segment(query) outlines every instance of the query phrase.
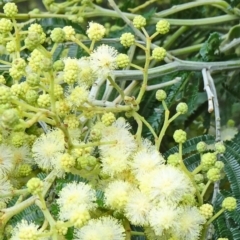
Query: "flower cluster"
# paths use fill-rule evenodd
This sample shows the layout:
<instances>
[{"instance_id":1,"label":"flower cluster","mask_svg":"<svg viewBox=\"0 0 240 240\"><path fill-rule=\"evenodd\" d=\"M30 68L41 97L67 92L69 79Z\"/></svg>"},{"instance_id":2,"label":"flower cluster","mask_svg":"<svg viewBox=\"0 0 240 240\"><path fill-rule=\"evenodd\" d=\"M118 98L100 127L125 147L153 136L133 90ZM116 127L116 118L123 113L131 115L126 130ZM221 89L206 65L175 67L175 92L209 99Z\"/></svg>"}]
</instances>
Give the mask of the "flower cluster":
<instances>
[{"instance_id":1,"label":"flower cluster","mask_svg":"<svg viewBox=\"0 0 240 240\"><path fill-rule=\"evenodd\" d=\"M75 240L122 240L131 238L132 230L132 226L142 227L143 231L139 235L144 235L149 239L159 239L198 240L213 220L224 211L234 211L237 207L237 200L231 196L223 200L220 213L215 213L213 206L205 202L205 194L209 186L223 178L224 163L217 157L225 152L226 148L222 142L216 143L214 151L207 151L207 145L203 142L198 143L196 151L200 159L191 171L185 166L183 151L184 144L187 140L187 133L179 128L172 136L178 145L170 155L160 153L161 143L169 125L176 118L188 112L188 104L181 102L176 105L175 114L169 114L167 93L157 85L149 85L147 76L155 71L149 71L150 67L170 59L166 49L160 46L153 45L153 39L168 33L170 29L169 21L162 19L156 23L154 34L149 35L147 25L148 19L140 15L135 16L129 24L134 31L123 32L115 45L104 36L113 31L111 27L90 21L84 36L73 26L57 27L47 31L44 25L30 21L26 29L15 20L24 16L18 14L17 4L8 2L3 8L5 18L0 19L0 50L9 55L5 60L0 60L2 69L0 79L0 236L4 233L6 239L19 240L32 240L62 239L71 231ZM161 130L157 130L140 114L145 91L157 89L155 103L161 104L165 114ZM92 1L65 1L58 10L58 4L51 0L45 0L44 5L54 16L68 8L66 15L68 20L81 22L84 11L91 11L93 5ZM31 211L34 204L43 216L38 222L39 226L33 221L22 219L15 224L11 225L15 220L8 222L14 213L18 214L27 208ZM153 135L152 141L146 139L145 129ZM143 52L147 57L135 58L135 50L139 57ZM35 11L30 17L39 16ZM72 49L78 49L77 54Z\"/></svg>"}]
</instances>

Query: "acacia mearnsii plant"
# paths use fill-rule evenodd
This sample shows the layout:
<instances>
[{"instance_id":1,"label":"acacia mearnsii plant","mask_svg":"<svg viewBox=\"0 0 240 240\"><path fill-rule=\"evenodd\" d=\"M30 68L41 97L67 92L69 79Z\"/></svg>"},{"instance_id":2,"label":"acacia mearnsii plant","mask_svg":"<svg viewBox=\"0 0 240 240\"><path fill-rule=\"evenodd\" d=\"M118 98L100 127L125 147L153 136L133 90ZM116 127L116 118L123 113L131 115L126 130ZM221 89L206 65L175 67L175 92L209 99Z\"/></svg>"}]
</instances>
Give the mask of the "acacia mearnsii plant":
<instances>
[{"instance_id":1,"label":"acacia mearnsii plant","mask_svg":"<svg viewBox=\"0 0 240 240\"><path fill-rule=\"evenodd\" d=\"M43 0L43 6L24 12L27 8L23 3L8 2L3 5L0 22L0 214L0 239L23 240L67 239L72 240L203 240L207 239L230 240L240 240L240 164L240 136L237 130L239 115L239 58L240 28L239 23L240 12L237 1L208 0L190 1L147 1L143 4L139 1L113 1L70 0L65 1Z\"/></svg>"}]
</instances>

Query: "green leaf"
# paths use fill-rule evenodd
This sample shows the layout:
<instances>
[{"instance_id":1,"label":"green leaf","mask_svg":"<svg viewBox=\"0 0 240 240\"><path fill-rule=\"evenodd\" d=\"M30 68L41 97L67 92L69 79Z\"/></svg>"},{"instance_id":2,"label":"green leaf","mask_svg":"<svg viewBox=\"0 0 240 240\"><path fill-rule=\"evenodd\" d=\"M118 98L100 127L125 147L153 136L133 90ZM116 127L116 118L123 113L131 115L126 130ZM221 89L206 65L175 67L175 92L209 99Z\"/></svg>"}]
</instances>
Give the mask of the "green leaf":
<instances>
[{"instance_id":1,"label":"green leaf","mask_svg":"<svg viewBox=\"0 0 240 240\"><path fill-rule=\"evenodd\" d=\"M209 37L205 43L204 43L199 52L203 61L212 61L216 59L217 57L216 53L215 55L216 50L218 50L221 42L220 41L220 37L219 33L215 32L213 33L211 33Z\"/></svg>"},{"instance_id":2,"label":"green leaf","mask_svg":"<svg viewBox=\"0 0 240 240\"><path fill-rule=\"evenodd\" d=\"M229 181L230 185L230 187L235 198L240 198L240 163L239 165L240 157L240 145L233 142L227 142L225 143L226 149L226 151L223 157L223 161L225 165L224 170L227 177Z\"/></svg>"}]
</instances>

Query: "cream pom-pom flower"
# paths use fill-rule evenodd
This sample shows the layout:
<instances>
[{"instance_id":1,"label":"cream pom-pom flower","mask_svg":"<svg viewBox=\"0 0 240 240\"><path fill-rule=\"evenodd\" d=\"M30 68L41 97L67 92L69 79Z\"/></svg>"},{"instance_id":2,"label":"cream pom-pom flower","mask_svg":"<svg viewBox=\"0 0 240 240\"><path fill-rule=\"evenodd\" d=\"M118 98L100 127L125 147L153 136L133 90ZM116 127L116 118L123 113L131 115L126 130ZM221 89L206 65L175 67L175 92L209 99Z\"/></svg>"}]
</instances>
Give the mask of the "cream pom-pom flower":
<instances>
[{"instance_id":1,"label":"cream pom-pom flower","mask_svg":"<svg viewBox=\"0 0 240 240\"><path fill-rule=\"evenodd\" d=\"M65 150L65 146L64 136L61 130L52 130L45 134L42 134L34 143L32 148L33 156L34 159L36 163L39 167L43 169L50 170L54 168L60 168L60 159Z\"/></svg>"},{"instance_id":2,"label":"cream pom-pom flower","mask_svg":"<svg viewBox=\"0 0 240 240\"><path fill-rule=\"evenodd\" d=\"M73 217L75 210L76 212L79 207L82 209L82 213L83 211L82 206L83 207L87 210L93 210L96 206L95 202L96 200L96 195L95 190L90 187L91 186L82 182L77 183L77 182L67 184L59 193L59 199L58 197L57 202L60 208L60 212L59 215L61 220L65 220L70 219Z\"/></svg>"},{"instance_id":3,"label":"cream pom-pom flower","mask_svg":"<svg viewBox=\"0 0 240 240\"><path fill-rule=\"evenodd\" d=\"M154 171L154 175L151 177L150 181L150 190L149 195L151 199L157 203L157 202L166 201L173 204L178 204L181 200L184 195L189 194L194 194L195 190L190 180L187 175L186 175L180 170L174 167L166 165L162 165L158 170Z\"/></svg>"},{"instance_id":4,"label":"cream pom-pom flower","mask_svg":"<svg viewBox=\"0 0 240 240\"><path fill-rule=\"evenodd\" d=\"M130 162L129 161L129 157L135 150L137 146L136 142L132 134L129 132L130 126L125 120L124 118L119 118L110 126L106 127L102 129L102 135L101 142L112 142L112 144L104 145L99 146L102 164L102 170L103 172L112 176L117 173L121 172L125 170L129 167Z\"/></svg>"},{"instance_id":5,"label":"cream pom-pom flower","mask_svg":"<svg viewBox=\"0 0 240 240\"><path fill-rule=\"evenodd\" d=\"M131 223L131 224L141 226L147 225L148 223L148 215L151 209L152 209L152 205L147 195L143 194L142 192L137 189L136 189L130 193L124 210L125 214L125 215Z\"/></svg>"},{"instance_id":6,"label":"cream pom-pom flower","mask_svg":"<svg viewBox=\"0 0 240 240\"><path fill-rule=\"evenodd\" d=\"M0 147L0 177L3 176L4 176L10 172L14 169L13 153L12 148L4 144L1 144Z\"/></svg>"},{"instance_id":7,"label":"cream pom-pom flower","mask_svg":"<svg viewBox=\"0 0 240 240\"><path fill-rule=\"evenodd\" d=\"M92 67L93 71L97 76L100 79L104 79L111 75L112 71L117 68L116 58L118 53L116 49L107 45L101 45L91 53L90 58L90 64Z\"/></svg>"},{"instance_id":8,"label":"cream pom-pom flower","mask_svg":"<svg viewBox=\"0 0 240 240\"><path fill-rule=\"evenodd\" d=\"M87 225L86 225L80 229L75 229L74 236L74 240L88 240L92 239L101 240L124 240L125 238L125 231L123 227L119 222L118 220L110 216L105 216L107 217L102 217L98 219L94 219L89 221Z\"/></svg>"},{"instance_id":9,"label":"cream pom-pom flower","mask_svg":"<svg viewBox=\"0 0 240 240\"><path fill-rule=\"evenodd\" d=\"M122 211L124 208L128 200L130 192L133 190L133 186L128 182L127 182L120 180L115 180L110 183L105 190L105 204L109 207L113 209L118 211Z\"/></svg>"},{"instance_id":10,"label":"cream pom-pom flower","mask_svg":"<svg viewBox=\"0 0 240 240\"><path fill-rule=\"evenodd\" d=\"M194 240L199 239L199 236L201 232L203 225L206 221L206 220L201 214L197 207L192 207L189 206L185 207L179 208L179 218L177 219L178 223L175 230L179 240L183 240L187 239L190 240Z\"/></svg>"}]
</instances>

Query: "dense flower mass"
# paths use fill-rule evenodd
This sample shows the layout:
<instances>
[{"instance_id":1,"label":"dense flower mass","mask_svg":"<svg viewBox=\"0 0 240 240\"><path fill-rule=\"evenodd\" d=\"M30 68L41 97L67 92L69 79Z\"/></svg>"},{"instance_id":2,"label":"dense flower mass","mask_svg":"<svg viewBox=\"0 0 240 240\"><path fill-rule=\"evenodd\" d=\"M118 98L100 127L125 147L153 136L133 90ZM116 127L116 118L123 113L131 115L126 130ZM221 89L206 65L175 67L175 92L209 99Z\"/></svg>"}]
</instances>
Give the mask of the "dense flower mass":
<instances>
[{"instance_id":1,"label":"dense flower mass","mask_svg":"<svg viewBox=\"0 0 240 240\"><path fill-rule=\"evenodd\" d=\"M238 76L239 62L235 56L240 54L232 35L238 27L229 24L238 23L239 13L232 0L230 6L225 0L207 4L198 0L197 5L204 5L204 11L198 11L197 25L205 25L207 18L210 26L191 29L192 19L174 19L170 15L178 18L180 12L187 9L190 13L191 1L175 7L168 1L164 1L164 11L155 6L161 1L130 1L111 1L107 4L100 0L70 0L66 1L44 0L40 10L35 9L25 14L19 13L18 7L22 4L4 0L0 21L0 239L21 240L127 240L131 239L166 240L194 240L219 238L222 233L235 240L239 226L236 216L239 208L239 190L235 184L239 175L239 135L236 127L240 124L229 119L226 139L234 141L223 142L221 138L220 106L233 100L227 96L239 89L239 83L234 79ZM229 15L217 17L215 11L209 11L208 7L228 10ZM207 103L209 112L214 110L214 114L197 117L204 109ZM211 34L216 22L224 25L217 26L218 32ZM216 92L220 90L224 97L219 102ZM190 139L194 134L194 129L203 135ZM229 228L222 232L221 226L227 222ZM215 123L215 129L215 145L211 128ZM208 97L203 97L202 88L206 91ZM237 112L231 105L228 112ZM223 76L227 76L227 81L222 84ZM91 17L95 17L99 22L93 22ZM214 16L208 17L209 12L213 12ZM227 121L228 114L222 120ZM226 56L227 62L221 61ZM203 85L199 82L203 77Z\"/></svg>"}]
</instances>

